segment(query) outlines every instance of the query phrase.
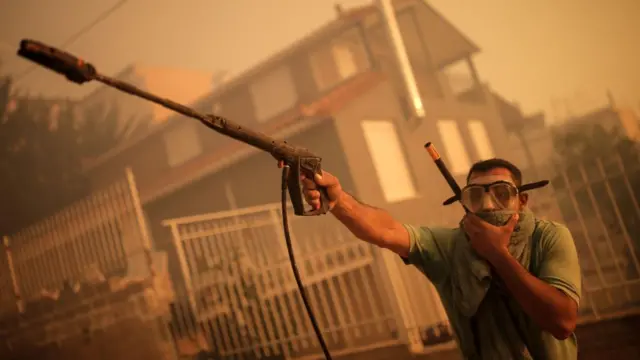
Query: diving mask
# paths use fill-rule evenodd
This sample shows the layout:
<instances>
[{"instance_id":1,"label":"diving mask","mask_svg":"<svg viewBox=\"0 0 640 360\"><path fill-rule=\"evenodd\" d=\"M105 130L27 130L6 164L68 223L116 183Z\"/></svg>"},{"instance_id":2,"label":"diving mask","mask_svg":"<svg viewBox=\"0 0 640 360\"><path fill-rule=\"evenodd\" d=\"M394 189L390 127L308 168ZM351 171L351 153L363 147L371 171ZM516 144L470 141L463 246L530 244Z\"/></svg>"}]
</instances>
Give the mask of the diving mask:
<instances>
[{"instance_id":1,"label":"diving mask","mask_svg":"<svg viewBox=\"0 0 640 360\"><path fill-rule=\"evenodd\" d=\"M442 205L449 205L459 200L468 211L475 213L488 210L493 211L516 210L519 199L519 194L526 191L544 187L550 182L546 180L527 184L517 187L509 176L483 176L471 180L469 184L462 189L460 193L446 200Z\"/></svg>"}]
</instances>

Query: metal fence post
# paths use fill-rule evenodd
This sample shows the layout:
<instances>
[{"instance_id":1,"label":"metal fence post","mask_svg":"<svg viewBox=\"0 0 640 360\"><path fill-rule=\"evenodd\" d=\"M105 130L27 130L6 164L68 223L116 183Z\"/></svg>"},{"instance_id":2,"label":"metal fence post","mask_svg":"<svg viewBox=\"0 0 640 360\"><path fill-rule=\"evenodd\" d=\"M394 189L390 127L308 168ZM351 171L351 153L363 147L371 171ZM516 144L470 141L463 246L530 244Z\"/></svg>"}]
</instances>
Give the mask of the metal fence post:
<instances>
[{"instance_id":1,"label":"metal fence post","mask_svg":"<svg viewBox=\"0 0 640 360\"><path fill-rule=\"evenodd\" d=\"M137 186L135 180L135 176L131 168L127 167L125 170L130 193L132 200L137 221L145 254L148 267L152 278L156 276L151 251L152 253L152 244L148 229L148 226L143 208L141 203Z\"/></svg>"},{"instance_id":2,"label":"metal fence post","mask_svg":"<svg viewBox=\"0 0 640 360\"><path fill-rule=\"evenodd\" d=\"M172 222L168 225L170 225L172 236L173 243L175 248L178 259L179 264L184 282L185 289L190 305L195 312L197 310L193 288L193 284L189 266L188 265L184 249L182 240L178 228L178 224Z\"/></svg>"},{"instance_id":3,"label":"metal fence post","mask_svg":"<svg viewBox=\"0 0 640 360\"><path fill-rule=\"evenodd\" d=\"M8 236L3 236L3 243L5 250L6 257L13 288L14 295L16 299L16 305L19 312L22 313L24 312L24 304L22 300L21 295L20 289L13 262L13 259L10 246L10 240Z\"/></svg>"}]
</instances>

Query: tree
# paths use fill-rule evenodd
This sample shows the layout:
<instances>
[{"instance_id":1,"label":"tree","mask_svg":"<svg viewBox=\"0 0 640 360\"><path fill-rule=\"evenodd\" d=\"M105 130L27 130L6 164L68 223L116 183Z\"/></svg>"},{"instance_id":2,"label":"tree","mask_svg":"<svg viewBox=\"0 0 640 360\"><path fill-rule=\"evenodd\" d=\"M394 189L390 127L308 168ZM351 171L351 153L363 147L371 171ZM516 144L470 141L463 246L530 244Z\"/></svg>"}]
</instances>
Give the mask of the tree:
<instances>
[{"instance_id":1,"label":"tree","mask_svg":"<svg viewBox=\"0 0 640 360\"><path fill-rule=\"evenodd\" d=\"M121 121L121 115L119 107L114 103L108 104L100 103L85 109L83 113L83 121L80 123L78 140L79 144L79 150L83 158L94 158L110 150L127 136L127 135L134 127L139 126L144 127L148 125L148 121L144 120L138 121L135 115L130 118L126 121Z\"/></svg>"},{"instance_id":2,"label":"tree","mask_svg":"<svg viewBox=\"0 0 640 360\"><path fill-rule=\"evenodd\" d=\"M2 196L2 216L0 230L4 234L14 232L56 211L86 192L86 185L81 175L80 162L76 155L73 142L75 134L72 123L70 104L63 105L56 121L51 121L54 109L46 99L21 97L13 100L16 108L7 112L8 102L4 102L3 107L5 111L4 121L0 126L0 166L3 174L1 190Z\"/></svg>"},{"instance_id":3,"label":"tree","mask_svg":"<svg viewBox=\"0 0 640 360\"><path fill-rule=\"evenodd\" d=\"M636 154L638 143L622 133L618 127L614 127L609 130L605 129L600 123L580 126L570 130L556 131L554 135L554 145L557 154L562 162L583 162L589 159L605 157L612 153L617 153L625 157Z\"/></svg>"},{"instance_id":4,"label":"tree","mask_svg":"<svg viewBox=\"0 0 640 360\"><path fill-rule=\"evenodd\" d=\"M67 100L56 101L15 94L11 95L11 80L5 77L0 83L0 170L2 174L0 181L1 202L0 207L0 234L10 234L52 214L82 197L87 195L89 191L88 183L82 171L82 160L98 156L116 145L121 139L123 132L118 130L118 108L112 105L107 113L96 113L93 118L81 120L77 107L74 102Z\"/></svg>"}]
</instances>

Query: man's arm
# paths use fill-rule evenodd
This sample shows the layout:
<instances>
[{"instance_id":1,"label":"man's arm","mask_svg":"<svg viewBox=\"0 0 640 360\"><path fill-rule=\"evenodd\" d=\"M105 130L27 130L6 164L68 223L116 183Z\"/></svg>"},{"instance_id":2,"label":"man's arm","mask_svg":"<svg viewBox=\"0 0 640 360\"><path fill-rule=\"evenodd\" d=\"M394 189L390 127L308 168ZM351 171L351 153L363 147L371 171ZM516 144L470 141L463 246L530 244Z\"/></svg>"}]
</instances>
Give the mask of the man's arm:
<instances>
[{"instance_id":1,"label":"man's arm","mask_svg":"<svg viewBox=\"0 0 640 360\"><path fill-rule=\"evenodd\" d=\"M489 261L521 307L540 328L550 333L556 338L562 340L570 336L575 329L577 319L580 290L580 271L577 253L571 234L566 227L555 225L550 225L542 255L540 278L536 278L524 268L507 252L502 252Z\"/></svg>"},{"instance_id":2,"label":"man's arm","mask_svg":"<svg viewBox=\"0 0 640 360\"><path fill-rule=\"evenodd\" d=\"M333 215L351 231L358 238L380 247L388 249L405 258L409 256L410 244L409 233L403 225L388 214L386 211L361 203L348 193L341 191L338 197L335 205L331 211Z\"/></svg>"},{"instance_id":3,"label":"man's arm","mask_svg":"<svg viewBox=\"0 0 640 360\"><path fill-rule=\"evenodd\" d=\"M329 206L333 215L341 222L358 238L380 247L388 249L405 258L410 254L410 237L407 229L383 210L372 207L359 202L343 190L338 179L324 170L322 176L316 174L313 181L302 175L303 193L308 203L316 209L320 207L320 193L317 189L317 185L325 187L328 196Z\"/></svg>"}]
</instances>

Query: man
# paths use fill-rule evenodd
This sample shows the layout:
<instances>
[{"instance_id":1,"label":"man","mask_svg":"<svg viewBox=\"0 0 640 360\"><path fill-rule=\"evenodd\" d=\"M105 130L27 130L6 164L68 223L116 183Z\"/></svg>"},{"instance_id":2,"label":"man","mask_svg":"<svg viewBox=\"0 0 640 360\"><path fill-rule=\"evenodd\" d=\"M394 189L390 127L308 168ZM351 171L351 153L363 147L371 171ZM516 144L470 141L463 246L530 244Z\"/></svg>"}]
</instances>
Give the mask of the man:
<instances>
[{"instance_id":1,"label":"man","mask_svg":"<svg viewBox=\"0 0 640 360\"><path fill-rule=\"evenodd\" d=\"M332 214L360 239L399 254L406 263L414 265L427 276L436 288L446 310L460 348L466 359L577 359L577 342L574 334L581 292L581 276L577 253L571 234L565 226L549 221L536 219L527 206L527 185L522 186L522 175L517 167L503 159L491 159L474 164L468 174L467 183L459 199L467 211L458 228L418 227L398 222L384 211L361 203L342 190L338 179L326 171L312 181L303 178L305 198L309 204L317 208L319 204L319 194L315 184L326 187Z\"/></svg>"}]
</instances>

